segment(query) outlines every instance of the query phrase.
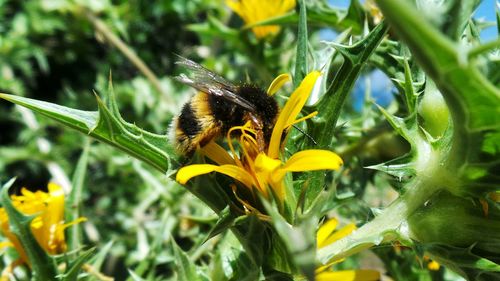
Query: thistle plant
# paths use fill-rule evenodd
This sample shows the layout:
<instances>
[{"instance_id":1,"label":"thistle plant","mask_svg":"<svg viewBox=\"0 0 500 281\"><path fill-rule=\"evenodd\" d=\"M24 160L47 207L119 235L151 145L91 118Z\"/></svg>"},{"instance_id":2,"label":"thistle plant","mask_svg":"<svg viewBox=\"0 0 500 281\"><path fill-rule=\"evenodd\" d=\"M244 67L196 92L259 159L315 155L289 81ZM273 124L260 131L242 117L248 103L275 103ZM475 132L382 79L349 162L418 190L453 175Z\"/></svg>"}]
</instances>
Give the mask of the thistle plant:
<instances>
[{"instance_id":1,"label":"thistle plant","mask_svg":"<svg viewBox=\"0 0 500 281\"><path fill-rule=\"evenodd\" d=\"M0 98L31 110L135 158L134 169L150 186L162 186L144 197L148 209L164 208L144 258L127 265L129 280L157 280L165 277L159 270L166 262L172 274L167 277L182 280L379 280L383 274L397 280L459 280L495 280L500 278L500 157L500 118L499 39L483 43L478 33L484 25L472 17L481 1L380 0L370 1L364 6L354 0L347 9L331 7L325 1L272 1L228 0L225 7L212 8L205 22L187 25L203 44L213 39L223 39L204 58L206 68L227 67L226 74L269 85L267 95L276 97L280 108L270 139L263 150L259 143L259 128L249 121L230 127L225 135L200 146L192 156L180 154L166 134L168 125L154 122L145 129L124 117L119 88L113 86L110 74L107 89L95 94L97 110L90 111L13 94L0 94ZM60 272L52 256L55 252L37 237L31 212L23 215L15 210L17 195L7 196L12 181L4 186L1 199L6 214L0 213L1 227L14 230L5 234L12 242L34 278L74 280L93 252L82 250L79 224L72 226L69 243L73 252L66 275ZM361 110L353 110L351 95L357 84L375 70L389 77L395 92L390 105L378 104L367 86ZM95 8L70 3L59 10L90 21L99 32L111 32L99 18ZM81 205L82 182L87 166L88 144L74 177L71 204ZM117 37L107 34L106 38L133 61L159 92L165 92L156 76L151 76ZM319 28L338 32L335 40L320 43L316 34ZM92 261L96 269L112 246L108 244L101 248ZM370 251L382 265L371 268L360 262ZM183 208L191 208L195 216L176 216ZM242 62L254 71L243 72L236 66ZM66 221L76 221L81 213L73 211ZM165 77L168 89L182 91ZM191 247L184 245L179 237L190 237ZM497 10L496 28L500 34L500 14ZM167 100L176 102L183 103L173 93ZM204 204L188 202L192 195ZM227 14L227 21L216 17ZM192 235L194 224L199 232ZM183 56L196 55L187 51ZM383 199L391 193L391 200Z\"/></svg>"}]
</instances>

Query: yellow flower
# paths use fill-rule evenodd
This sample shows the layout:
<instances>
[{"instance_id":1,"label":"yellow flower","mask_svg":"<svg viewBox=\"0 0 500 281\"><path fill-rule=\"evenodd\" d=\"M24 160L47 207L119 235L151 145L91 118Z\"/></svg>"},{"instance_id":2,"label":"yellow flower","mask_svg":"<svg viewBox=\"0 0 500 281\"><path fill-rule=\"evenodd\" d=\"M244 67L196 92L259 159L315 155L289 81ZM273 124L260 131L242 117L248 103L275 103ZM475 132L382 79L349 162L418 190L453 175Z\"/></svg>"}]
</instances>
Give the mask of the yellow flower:
<instances>
[{"instance_id":1,"label":"yellow flower","mask_svg":"<svg viewBox=\"0 0 500 281\"><path fill-rule=\"evenodd\" d=\"M292 125L305 119L314 116L316 112L300 119L296 119L307 100L316 81L320 75L316 70L307 75L291 96L279 115L273 130L267 152L260 152L255 136L256 132L249 123L242 126L237 126L230 129L227 135L227 140L232 156L213 141L201 149L203 153L219 165L205 164L197 164L184 167L178 171L176 179L179 183L184 184L193 177L213 172L221 173L236 179L252 192L257 191L266 198L270 198L271 194L281 203L283 203L286 191L284 180L285 175L290 172L321 170L337 170L342 164L342 160L338 155L330 151L313 149L298 152L291 156L286 162L279 159L283 145L282 140L286 139L286 134ZM286 75L280 75L271 85L268 90L268 94L273 94L290 77ZM239 154L237 154L231 140L233 132L240 132L238 141L239 149ZM250 210L251 206L240 200Z\"/></svg>"},{"instance_id":2,"label":"yellow flower","mask_svg":"<svg viewBox=\"0 0 500 281\"><path fill-rule=\"evenodd\" d=\"M372 16L374 24L379 24L383 19L384 18L382 13L375 2L373 1L375 0L367 0L365 3L365 5L370 15Z\"/></svg>"},{"instance_id":3,"label":"yellow flower","mask_svg":"<svg viewBox=\"0 0 500 281\"><path fill-rule=\"evenodd\" d=\"M236 13L242 18L246 25L251 25L258 22L275 17L283 15L287 12L294 8L296 4L295 0L226 0L226 4ZM266 26L261 26L253 27L252 30L257 38L263 38L269 35L273 35L279 32L280 27L276 25L268 25Z\"/></svg>"},{"instance_id":4,"label":"yellow flower","mask_svg":"<svg viewBox=\"0 0 500 281\"><path fill-rule=\"evenodd\" d=\"M427 268L432 271L439 271L439 270L441 266L439 263L434 260L432 260L429 256L425 255L423 257L424 262L427 264Z\"/></svg>"},{"instance_id":5,"label":"yellow flower","mask_svg":"<svg viewBox=\"0 0 500 281\"><path fill-rule=\"evenodd\" d=\"M320 267L316 269L316 281L373 281L380 280L380 273L375 270L352 270L332 271L331 266L336 263L343 261L341 260L335 260L328 264ZM317 231L317 249L327 246L340 239L348 235L356 229L355 225L351 223L343 227L339 230L335 231L338 225L338 221L334 218L333 218L326 221Z\"/></svg>"},{"instance_id":6,"label":"yellow flower","mask_svg":"<svg viewBox=\"0 0 500 281\"><path fill-rule=\"evenodd\" d=\"M31 230L39 245L49 254L59 254L65 252L67 247L66 245L64 231L68 226L85 220L85 218L81 218L69 223L64 224L64 193L61 187L53 183L49 183L47 192L40 191L32 192L24 188L21 191L21 195L12 195L11 198L13 205L16 209L25 215L36 215L31 224ZM9 246L15 248L19 254L22 263L30 263L22 245L15 234L11 232L9 224L9 219L4 208L0 208L0 225L2 234L9 240L0 243L0 248Z\"/></svg>"},{"instance_id":7,"label":"yellow flower","mask_svg":"<svg viewBox=\"0 0 500 281\"><path fill-rule=\"evenodd\" d=\"M434 271L438 271L440 268L440 264L437 262L433 260L429 262L427 266L429 270Z\"/></svg>"}]
</instances>

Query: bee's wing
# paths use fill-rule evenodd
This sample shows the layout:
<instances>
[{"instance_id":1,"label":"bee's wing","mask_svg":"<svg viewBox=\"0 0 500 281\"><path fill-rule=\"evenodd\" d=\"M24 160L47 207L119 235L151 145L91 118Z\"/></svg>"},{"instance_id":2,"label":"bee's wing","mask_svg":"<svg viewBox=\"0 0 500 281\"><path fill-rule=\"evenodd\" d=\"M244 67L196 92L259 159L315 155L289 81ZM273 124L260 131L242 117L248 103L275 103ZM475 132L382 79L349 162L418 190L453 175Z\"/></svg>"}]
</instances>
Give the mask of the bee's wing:
<instances>
[{"instance_id":1,"label":"bee's wing","mask_svg":"<svg viewBox=\"0 0 500 281\"><path fill-rule=\"evenodd\" d=\"M180 60L175 63L182 65L191 70L193 77L192 79L184 74L174 77L180 82L205 93L225 98L228 101L242 107L247 110L254 112L256 111L255 106L240 96L234 93L238 90L237 86L233 85L222 77L214 73L200 65L186 58L179 56Z\"/></svg>"},{"instance_id":2,"label":"bee's wing","mask_svg":"<svg viewBox=\"0 0 500 281\"><path fill-rule=\"evenodd\" d=\"M189 69L197 82L215 82L221 85L221 86L225 86L229 88L228 90L236 91L236 87L219 75L211 71L199 64L193 61L188 59L181 56L176 56L180 59L174 63L184 66Z\"/></svg>"}]
</instances>

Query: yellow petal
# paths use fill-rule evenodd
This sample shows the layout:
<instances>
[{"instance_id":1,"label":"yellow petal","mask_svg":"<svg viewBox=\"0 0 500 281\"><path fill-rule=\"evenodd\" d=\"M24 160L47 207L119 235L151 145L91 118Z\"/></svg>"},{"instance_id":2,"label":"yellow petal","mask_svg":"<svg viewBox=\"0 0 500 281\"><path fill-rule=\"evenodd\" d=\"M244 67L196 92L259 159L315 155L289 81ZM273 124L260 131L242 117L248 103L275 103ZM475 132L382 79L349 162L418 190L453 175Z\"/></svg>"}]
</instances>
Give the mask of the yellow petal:
<instances>
[{"instance_id":1,"label":"yellow petal","mask_svg":"<svg viewBox=\"0 0 500 281\"><path fill-rule=\"evenodd\" d=\"M14 245L14 244L8 241L3 241L1 242L0 243L0 249L6 248L7 247L13 247Z\"/></svg>"},{"instance_id":2,"label":"yellow petal","mask_svg":"<svg viewBox=\"0 0 500 281\"><path fill-rule=\"evenodd\" d=\"M324 241L333 233L336 228L338 224L338 222L335 218L331 218L325 222L321 225L317 232L317 247L320 248L324 246Z\"/></svg>"},{"instance_id":3,"label":"yellow petal","mask_svg":"<svg viewBox=\"0 0 500 281\"><path fill-rule=\"evenodd\" d=\"M198 164L196 165L191 165L183 167L179 170L176 176L176 181L180 183L180 184L184 184L192 178L197 176L202 175L209 173L214 172L218 166L214 165L206 164Z\"/></svg>"},{"instance_id":4,"label":"yellow petal","mask_svg":"<svg viewBox=\"0 0 500 281\"><path fill-rule=\"evenodd\" d=\"M438 271L440 269L440 265L439 263L435 261L430 261L432 262L429 262L427 266L429 270L434 271Z\"/></svg>"},{"instance_id":5,"label":"yellow petal","mask_svg":"<svg viewBox=\"0 0 500 281\"><path fill-rule=\"evenodd\" d=\"M245 29L252 25L270 18L276 17L284 14L295 6L295 1L293 0L282 1L252 0L226 0L226 5L242 18L245 23ZM258 39L264 38L270 35L278 33L281 27L277 25L268 25L266 26L257 26L252 28L253 32Z\"/></svg>"},{"instance_id":6,"label":"yellow petal","mask_svg":"<svg viewBox=\"0 0 500 281\"><path fill-rule=\"evenodd\" d=\"M343 270L345 271L326 272L322 272L316 275L316 281L373 281L380 280L380 272L373 270Z\"/></svg>"},{"instance_id":7,"label":"yellow petal","mask_svg":"<svg viewBox=\"0 0 500 281\"><path fill-rule=\"evenodd\" d=\"M326 169L330 169L334 170L339 168L343 163L342 159L338 155L333 152L326 150L320 150L313 149L307 150L300 151L291 156L282 168L288 171L305 171Z\"/></svg>"},{"instance_id":8,"label":"yellow petal","mask_svg":"<svg viewBox=\"0 0 500 281\"><path fill-rule=\"evenodd\" d=\"M285 164L278 170L273 175L273 180L277 181L282 179L286 172L310 171L317 170L337 170L343 163L342 159L336 154L330 151L324 150L316 150L308 150L300 151L291 156Z\"/></svg>"},{"instance_id":9,"label":"yellow petal","mask_svg":"<svg viewBox=\"0 0 500 281\"><path fill-rule=\"evenodd\" d=\"M291 76L288 74L280 74L279 76L274 79L267 90L267 94L270 96L274 95L284 84L291 80Z\"/></svg>"},{"instance_id":10,"label":"yellow petal","mask_svg":"<svg viewBox=\"0 0 500 281\"><path fill-rule=\"evenodd\" d=\"M237 166L233 165L225 165L219 166L207 164L196 164L183 167L179 170L176 176L176 181L182 184L184 184L189 180L194 177L212 172L218 172L224 174L233 178L243 183L248 187L252 187L252 176L248 172L241 168Z\"/></svg>"},{"instance_id":11,"label":"yellow petal","mask_svg":"<svg viewBox=\"0 0 500 281\"><path fill-rule=\"evenodd\" d=\"M296 4L296 1L294 0L285 0L281 3L283 4L283 8L281 8L285 11L291 10L291 9L295 8Z\"/></svg>"},{"instance_id":12,"label":"yellow petal","mask_svg":"<svg viewBox=\"0 0 500 281\"><path fill-rule=\"evenodd\" d=\"M281 139L282 134L287 124L291 124L296 118L298 114L299 114L310 95L315 83L317 79L320 75L320 71L313 71L307 75L296 90L292 94L279 115L277 121L273 130L268 151L268 156L272 158L278 158Z\"/></svg>"},{"instance_id":13,"label":"yellow petal","mask_svg":"<svg viewBox=\"0 0 500 281\"><path fill-rule=\"evenodd\" d=\"M243 18L245 14L242 8L242 6L240 2L239 1L231 0L226 0L225 2L228 7L241 17Z\"/></svg>"},{"instance_id":14,"label":"yellow petal","mask_svg":"<svg viewBox=\"0 0 500 281\"><path fill-rule=\"evenodd\" d=\"M60 197L60 196L64 197L64 192L62 188L58 185L52 182L48 184L48 188L49 194L51 197Z\"/></svg>"},{"instance_id":15,"label":"yellow petal","mask_svg":"<svg viewBox=\"0 0 500 281\"><path fill-rule=\"evenodd\" d=\"M281 161L269 157L263 153L259 153L255 160L255 167L257 172L267 172L269 173L274 171L282 165Z\"/></svg>"},{"instance_id":16,"label":"yellow petal","mask_svg":"<svg viewBox=\"0 0 500 281\"><path fill-rule=\"evenodd\" d=\"M269 25L267 26L260 26L252 28L252 30L254 33L257 39L260 39L265 38L269 35L273 35L278 33L280 30L281 29L280 26L274 25Z\"/></svg>"},{"instance_id":17,"label":"yellow petal","mask_svg":"<svg viewBox=\"0 0 500 281\"><path fill-rule=\"evenodd\" d=\"M36 238L41 245L52 254L60 253L65 250L66 246L63 232L56 234L56 228L64 222L64 192L62 187L54 183L48 183L48 193L49 197L45 211L40 216L43 226ZM32 226L33 226L34 220Z\"/></svg>"},{"instance_id":18,"label":"yellow petal","mask_svg":"<svg viewBox=\"0 0 500 281\"><path fill-rule=\"evenodd\" d=\"M331 269L332 265L340 263L346 260L344 259L346 258L341 258L339 259L334 259L330 261L325 265L317 267L315 271L316 274L319 274L320 272L327 271L331 271Z\"/></svg>"},{"instance_id":19,"label":"yellow petal","mask_svg":"<svg viewBox=\"0 0 500 281\"><path fill-rule=\"evenodd\" d=\"M345 237L354 231L356 228L355 224L351 223L343 227L339 230L330 235L327 239L323 241L322 246L323 247L331 244L338 240L343 238Z\"/></svg>"},{"instance_id":20,"label":"yellow petal","mask_svg":"<svg viewBox=\"0 0 500 281\"><path fill-rule=\"evenodd\" d=\"M263 153L259 153L256 158L254 163L255 173L259 182L259 189L263 194L267 196L267 189L270 185L281 201L284 195L284 190L283 185L279 182L272 182L272 175L282 164L280 160L273 159L269 157Z\"/></svg>"},{"instance_id":21,"label":"yellow petal","mask_svg":"<svg viewBox=\"0 0 500 281\"><path fill-rule=\"evenodd\" d=\"M219 165L232 164L234 165L235 163L234 159L232 158L226 150L219 145L213 141L212 141L200 149L203 155L204 155Z\"/></svg>"}]
</instances>

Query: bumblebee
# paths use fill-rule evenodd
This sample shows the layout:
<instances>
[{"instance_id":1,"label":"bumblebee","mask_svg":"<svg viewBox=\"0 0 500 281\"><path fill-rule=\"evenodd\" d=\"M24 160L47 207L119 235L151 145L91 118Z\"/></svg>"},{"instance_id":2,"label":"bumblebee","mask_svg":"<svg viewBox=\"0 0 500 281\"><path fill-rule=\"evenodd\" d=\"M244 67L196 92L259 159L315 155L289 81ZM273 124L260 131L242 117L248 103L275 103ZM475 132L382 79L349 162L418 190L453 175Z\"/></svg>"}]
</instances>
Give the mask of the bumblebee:
<instances>
[{"instance_id":1,"label":"bumblebee","mask_svg":"<svg viewBox=\"0 0 500 281\"><path fill-rule=\"evenodd\" d=\"M202 147L211 141L225 135L231 127L243 125L249 121L256 132L256 139L259 149L263 152L267 147L280 109L275 99L267 94L264 90L256 86L247 84L234 85L215 73L188 59L181 57L176 63L190 70L192 78L182 74L174 78L182 83L198 90L197 94L190 99L183 107L178 117L174 119L171 128L171 135L178 151L184 155L191 156L197 148Z\"/></svg>"}]
</instances>

